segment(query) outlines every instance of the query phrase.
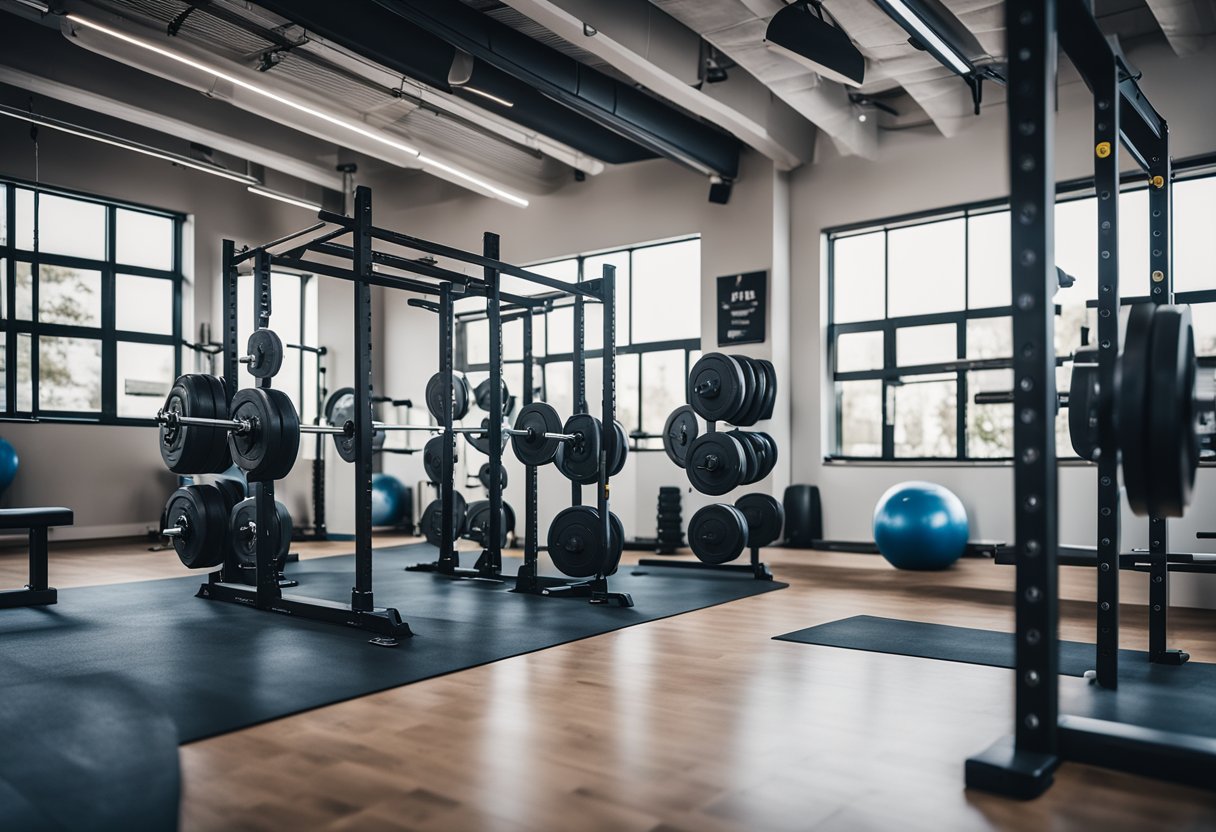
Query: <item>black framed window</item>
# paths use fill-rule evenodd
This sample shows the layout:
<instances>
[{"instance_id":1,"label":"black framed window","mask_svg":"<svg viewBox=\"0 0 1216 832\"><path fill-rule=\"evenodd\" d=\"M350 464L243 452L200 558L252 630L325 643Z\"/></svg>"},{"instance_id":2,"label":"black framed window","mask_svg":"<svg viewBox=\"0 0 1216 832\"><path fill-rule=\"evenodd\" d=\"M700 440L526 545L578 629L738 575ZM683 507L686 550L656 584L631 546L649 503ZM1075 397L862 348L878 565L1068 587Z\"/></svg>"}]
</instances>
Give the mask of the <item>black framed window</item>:
<instances>
[{"instance_id":1,"label":"black framed window","mask_svg":"<svg viewBox=\"0 0 1216 832\"><path fill-rule=\"evenodd\" d=\"M0 413L10 416L146 425L181 369L182 242L184 215L10 179L0 179L0 329L5 334L1 351L5 381L0 396Z\"/></svg>"},{"instance_id":2,"label":"black framed window","mask_svg":"<svg viewBox=\"0 0 1216 832\"><path fill-rule=\"evenodd\" d=\"M606 263L616 266L617 415L633 438L633 450L661 450L661 432L668 414L684 402L686 374L701 352L701 292L700 237L689 237L555 260L527 267L534 272L572 282L599 278ZM573 357L573 299L562 299L544 314L533 318L533 352L542 398L563 414L573 413L572 367ZM457 364L475 383L489 374L488 320L472 318L457 323ZM585 306L588 405L593 413L598 411L602 362L602 309L597 303ZM522 386L522 321L504 324L504 376L512 391ZM503 290L531 295L541 290L526 281L503 278Z\"/></svg>"},{"instance_id":3,"label":"black framed window","mask_svg":"<svg viewBox=\"0 0 1216 832\"><path fill-rule=\"evenodd\" d=\"M1001 460L1012 456L1012 405L975 405L974 393L1012 388L1012 334L1009 271L1009 216L1006 202L993 201L825 231L828 248L829 323L827 340L834 391L828 415L835 427L831 458L895 460ZM1216 275L1209 264L1216 261L1216 238L1209 226L1216 209L1216 176L1197 167L1179 175L1173 188L1175 302L1192 304L1200 364L1216 366ZM1055 220L1056 264L1077 281L1056 294L1056 350L1068 356L1081 346L1084 328L1096 329L1097 251L1096 200L1084 183L1061 185ZM1146 293L1149 243L1147 190L1142 177L1120 193L1120 246L1121 288L1126 300ZM1058 451L1063 458L1071 455L1066 411L1057 417ZM1063 362L1058 369L1058 389L1068 390L1072 365Z\"/></svg>"}]
</instances>

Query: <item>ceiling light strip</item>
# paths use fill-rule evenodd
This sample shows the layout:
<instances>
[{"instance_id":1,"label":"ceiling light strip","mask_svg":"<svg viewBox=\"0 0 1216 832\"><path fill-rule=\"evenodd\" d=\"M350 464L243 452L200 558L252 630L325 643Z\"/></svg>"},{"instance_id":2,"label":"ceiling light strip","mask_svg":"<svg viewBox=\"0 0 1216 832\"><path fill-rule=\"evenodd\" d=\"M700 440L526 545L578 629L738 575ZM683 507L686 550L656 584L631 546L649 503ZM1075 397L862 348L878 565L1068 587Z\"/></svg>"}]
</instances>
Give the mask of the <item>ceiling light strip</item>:
<instances>
[{"instance_id":1,"label":"ceiling light strip","mask_svg":"<svg viewBox=\"0 0 1216 832\"><path fill-rule=\"evenodd\" d=\"M256 185L249 185L246 190L251 193L318 213L322 207L320 204L310 202L302 199L278 192Z\"/></svg>"},{"instance_id":2,"label":"ceiling light strip","mask_svg":"<svg viewBox=\"0 0 1216 832\"><path fill-rule=\"evenodd\" d=\"M51 118L26 112L4 105L0 105L0 115L21 120L43 127L167 161L180 166L249 185L258 184L258 180L254 177L231 171L174 153Z\"/></svg>"},{"instance_id":3,"label":"ceiling light strip","mask_svg":"<svg viewBox=\"0 0 1216 832\"><path fill-rule=\"evenodd\" d=\"M475 188L492 194L503 200L520 207L527 207L530 201L431 157L425 156L417 149L397 141L378 131L370 130L349 121L329 114L298 102L224 72L217 68L127 34L75 13L70 13L65 16L74 23L162 56L235 85L249 91L362 136L406 153L426 166L437 169L471 184Z\"/></svg>"},{"instance_id":4,"label":"ceiling light strip","mask_svg":"<svg viewBox=\"0 0 1216 832\"><path fill-rule=\"evenodd\" d=\"M885 0L885 4L904 22L906 28L911 27L924 46L932 51L945 61L950 67L960 74L966 75L973 71L973 67L918 15L901 0Z\"/></svg>"}]
</instances>

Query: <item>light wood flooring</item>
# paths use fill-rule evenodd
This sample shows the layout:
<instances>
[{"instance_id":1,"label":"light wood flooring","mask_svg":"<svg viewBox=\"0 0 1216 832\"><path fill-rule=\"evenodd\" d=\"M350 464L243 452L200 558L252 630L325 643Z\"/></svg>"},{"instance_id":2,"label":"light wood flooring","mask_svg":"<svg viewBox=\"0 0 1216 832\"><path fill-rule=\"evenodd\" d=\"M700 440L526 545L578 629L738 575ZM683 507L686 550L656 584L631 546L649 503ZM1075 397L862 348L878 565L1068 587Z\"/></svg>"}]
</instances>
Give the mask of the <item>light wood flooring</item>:
<instances>
[{"instance_id":1,"label":"light wood flooring","mask_svg":"<svg viewBox=\"0 0 1216 832\"><path fill-rule=\"evenodd\" d=\"M1011 729L1011 671L771 641L773 635L860 613L1003 630L1012 629L1012 569L970 558L946 573L897 573L876 556L777 550L765 554L789 589L641 625L345 702L182 747L184 831L200 830L654 830L658 832L741 832L745 830L1028 830L1216 830L1216 795L1074 764L1063 765L1049 794L1026 804L964 790L962 761ZM186 575L172 552L147 552L145 543L52 545L51 584L63 587ZM1174 610L1171 640L1199 661L1216 661L1216 611ZM1092 607L1080 599L1062 603L1062 637L1092 641ZM1074 600L1092 596L1093 570L1061 569L1063 595ZM1123 647L1146 647L1144 609L1125 606ZM24 557L0 553L0 587L24 584ZM303 557L351 551L350 542L297 545ZM393 599L408 620L409 605Z\"/></svg>"}]
</instances>

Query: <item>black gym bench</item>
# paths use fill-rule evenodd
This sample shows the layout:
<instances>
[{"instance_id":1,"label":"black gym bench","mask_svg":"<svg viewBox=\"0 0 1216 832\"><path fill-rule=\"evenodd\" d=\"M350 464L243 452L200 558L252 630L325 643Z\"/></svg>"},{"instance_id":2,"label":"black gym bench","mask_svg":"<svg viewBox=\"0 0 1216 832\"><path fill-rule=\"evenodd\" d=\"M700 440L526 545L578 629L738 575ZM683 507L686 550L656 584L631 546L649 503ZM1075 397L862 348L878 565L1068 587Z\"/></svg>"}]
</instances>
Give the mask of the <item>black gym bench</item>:
<instances>
[{"instance_id":1,"label":"black gym bench","mask_svg":"<svg viewBox=\"0 0 1216 832\"><path fill-rule=\"evenodd\" d=\"M33 606L51 605L57 603L57 590L48 585L48 529L52 527L72 525L74 521L73 510L62 507L0 508L0 530L29 529L29 582L25 588L0 591L0 609Z\"/></svg>"}]
</instances>

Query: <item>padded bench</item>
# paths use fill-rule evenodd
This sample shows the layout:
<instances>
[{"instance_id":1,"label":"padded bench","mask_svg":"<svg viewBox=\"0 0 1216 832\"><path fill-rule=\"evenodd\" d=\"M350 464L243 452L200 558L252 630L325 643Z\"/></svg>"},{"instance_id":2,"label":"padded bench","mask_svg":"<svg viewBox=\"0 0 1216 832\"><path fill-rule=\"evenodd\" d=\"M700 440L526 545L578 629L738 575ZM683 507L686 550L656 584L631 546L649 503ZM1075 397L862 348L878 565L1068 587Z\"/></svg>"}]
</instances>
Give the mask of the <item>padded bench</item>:
<instances>
[{"instance_id":1,"label":"padded bench","mask_svg":"<svg viewBox=\"0 0 1216 832\"><path fill-rule=\"evenodd\" d=\"M61 507L0 508L0 530L29 529L29 582L25 588L0 591L0 609L29 606L49 605L57 603L57 589L48 586L48 531L49 527L73 525L74 519L73 510Z\"/></svg>"}]
</instances>

